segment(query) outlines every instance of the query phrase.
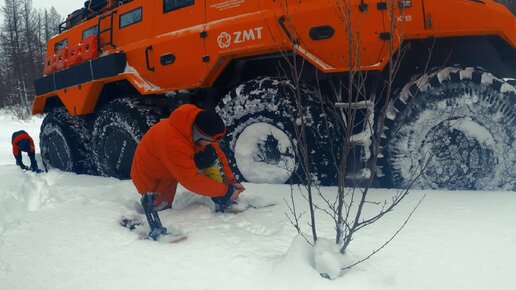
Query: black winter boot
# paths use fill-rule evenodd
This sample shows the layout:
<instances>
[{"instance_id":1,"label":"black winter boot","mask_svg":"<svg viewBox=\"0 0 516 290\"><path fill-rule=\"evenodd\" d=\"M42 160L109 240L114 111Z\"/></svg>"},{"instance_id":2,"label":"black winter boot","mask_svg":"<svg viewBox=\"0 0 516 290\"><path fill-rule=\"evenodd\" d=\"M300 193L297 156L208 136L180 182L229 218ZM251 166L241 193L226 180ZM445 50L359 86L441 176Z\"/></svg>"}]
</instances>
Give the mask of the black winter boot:
<instances>
[{"instance_id":1,"label":"black winter boot","mask_svg":"<svg viewBox=\"0 0 516 290\"><path fill-rule=\"evenodd\" d=\"M148 237L156 241L160 236L167 234L167 229L164 227L162 225L159 217L157 211L160 210L161 205L157 207L155 205L155 193L149 192L142 196L141 201L150 229Z\"/></svg>"}]
</instances>

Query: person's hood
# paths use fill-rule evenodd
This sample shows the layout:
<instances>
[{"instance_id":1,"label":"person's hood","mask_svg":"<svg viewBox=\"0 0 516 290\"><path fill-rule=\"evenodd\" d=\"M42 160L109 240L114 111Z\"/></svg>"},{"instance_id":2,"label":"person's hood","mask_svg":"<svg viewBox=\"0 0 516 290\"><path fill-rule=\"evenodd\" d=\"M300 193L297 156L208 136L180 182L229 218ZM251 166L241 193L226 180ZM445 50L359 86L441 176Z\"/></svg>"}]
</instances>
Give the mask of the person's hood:
<instances>
[{"instance_id":1,"label":"person's hood","mask_svg":"<svg viewBox=\"0 0 516 290\"><path fill-rule=\"evenodd\" d=\"M199 112L204 111L194 105L186 104L181 106L172 112L168 120L172 127L173 127L182 135L189 141L193 143L192 128L195 119L199 113Z\"/></svg>"}]
</instances>

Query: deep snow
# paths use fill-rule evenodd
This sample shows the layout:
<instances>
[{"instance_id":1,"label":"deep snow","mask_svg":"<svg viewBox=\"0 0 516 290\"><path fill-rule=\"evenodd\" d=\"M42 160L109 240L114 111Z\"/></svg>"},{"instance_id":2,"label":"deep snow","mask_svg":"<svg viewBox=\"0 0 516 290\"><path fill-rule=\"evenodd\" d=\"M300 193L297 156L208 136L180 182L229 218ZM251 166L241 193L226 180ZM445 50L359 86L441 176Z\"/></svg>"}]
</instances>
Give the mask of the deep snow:
<instances>
[{"instance_id":1,"label":"deep snow","mask_svg":"<svg viewBox=\"0 0 516 290\"><path fill-rule=\"evenodd\" d=\"M427 197L400 235L380 253L333 281L322 278L312 267L315 260L328 267L335 262L323 252L317 251L314 259L313 251L295 231L285 216L288 209L283 199L289 197L290 186L248 184L243 198L276 202L277 206L249 211L238 215L221 215L212 212L209 202L180 189L173 209L160 213L164 226L178 228L188 234L188 240L177 244L165 244L143 240L118 224L123 216L137 215L136 209L139 196L130 181L78 175L56 171L40 174L20 171L14 164L10 144L11 133L24 128L38 141L40 118L25 122L16 121L4 112L0 113L0 289L291 289L514 289L516 284L516 192L414 191L395 212L357 235L347 256L341 259L347 264L370 253L394 233L425 192ZM318 213L319 236L329 239L333 238L333 224L324 214ZM374 190L371 198L375 200L388 199L394 190ZM335 188L323 188L324 195L335 196ZM297 207L306 207L303 198L296 194Z\"/></svg>"}]
</instances>

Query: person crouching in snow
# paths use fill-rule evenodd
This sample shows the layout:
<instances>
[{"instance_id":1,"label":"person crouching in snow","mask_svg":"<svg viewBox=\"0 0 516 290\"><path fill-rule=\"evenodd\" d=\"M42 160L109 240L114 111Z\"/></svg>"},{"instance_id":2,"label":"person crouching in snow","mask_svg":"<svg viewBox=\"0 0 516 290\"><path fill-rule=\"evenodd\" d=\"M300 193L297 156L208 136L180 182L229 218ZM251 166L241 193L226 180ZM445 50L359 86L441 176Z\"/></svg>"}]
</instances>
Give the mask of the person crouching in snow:
<instances>
[{"instance_id":1,"label":"person crouching in snow","mask_svg":"<svg viewBox=\"0 0 516 290\"><path fill-rule=\"evenodd\" d=\"M35 156L35 148L33 140L26 131L20 130L12 134L12 148L13 154L16 160L16 165L20 166L21 169L26 170L31 170L38 173L42 171L38 167L38 165ZM27 152L30 159L31 163L30 168L25 165L22 160L22 152Z\"/></svg>"},{"instance_id":2,"label":"person crouching in snow","mask_svg":"<svg viewBox=\"0 0 516 290\"><path fill-rule=\"evenodd\" d=\"M176 192L177 184L181 183L186 189L197 194L211 197L216 206L216 211L223 212L238 199L239 194L246 189L237 182L229 166L227 158L217 143L225 135L226 129L222 119L217 113L205 111L191 104L185 104L174 110L168 118L151 127L143 137L136 149L131 168L131 178L138 191L142 196L141 201L151 230L149 237L155 240L166 233L166 228L162 227L157 211L171 207ZM216 165L217 158L222 163L224 179Z\"/></svg>"}]
</instances>

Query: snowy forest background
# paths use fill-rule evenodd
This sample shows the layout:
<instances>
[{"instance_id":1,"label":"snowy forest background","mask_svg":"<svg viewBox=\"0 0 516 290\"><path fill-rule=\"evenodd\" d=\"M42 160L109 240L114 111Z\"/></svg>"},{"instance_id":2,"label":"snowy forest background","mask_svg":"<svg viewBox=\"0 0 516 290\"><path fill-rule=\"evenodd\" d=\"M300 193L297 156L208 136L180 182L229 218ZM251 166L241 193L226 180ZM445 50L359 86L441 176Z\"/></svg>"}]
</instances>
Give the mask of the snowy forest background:
<instances>
[{"instance_id":1,"label":"snowy forest background","mask_svg":"<svg viewBox=\"0 0 516 290\"><path fill-rule=\"evenodd\" d=\"M0 47L0 98L0 107L8 107L18 105L25 109L27 115L34 99L34 80L38 78L42 75L44 59L46 51L46 41L53 36L57 34L59 25L64 19L53 7L46 9L34 9L32 0L4 0L1 8ZM23 118L23 112L17 112L21 114Z\"/></svg>"},{"instance_id":2,"label":"snowy forest background","mask_svg":"<svg viewBox=\"0 0 516 290\"><path fill-rule=\"evenodd\" d=\"M46 51L46 40L59 33L59 24L64 21L66 17L59 14L49 1L49 8L41 9L36 9L33 4L33 0L4 0L0 12L0 68L0 108L11 107L15 115L21 118L28 118L34 97L34 80L42 75L44 59ZM514 13L516 13L516 0L495 0L505 5ZM79 9L83 2L76 0Z\"/></svg>"}]
</instances>

